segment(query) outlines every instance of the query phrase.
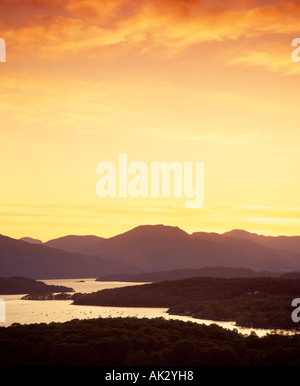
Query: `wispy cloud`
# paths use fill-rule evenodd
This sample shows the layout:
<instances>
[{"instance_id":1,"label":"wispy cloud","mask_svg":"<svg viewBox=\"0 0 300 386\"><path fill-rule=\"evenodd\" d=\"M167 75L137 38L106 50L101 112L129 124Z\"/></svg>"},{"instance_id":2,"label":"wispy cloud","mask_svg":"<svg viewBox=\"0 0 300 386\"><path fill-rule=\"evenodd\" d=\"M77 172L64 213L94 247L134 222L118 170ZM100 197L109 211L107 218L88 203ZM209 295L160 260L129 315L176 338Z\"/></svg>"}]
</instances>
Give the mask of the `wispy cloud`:
<instances>
[{"instance_id":1,"label":"wispy cloud","mask_svg":"<svg viewBox=\"0 0 300 386\"><path fill-rule=\"evenodd\" d=\"M65 0L49 1L29 0L22 2L18 0L6 0L2 5L4 18L8 8L21 4L32 7L25 10L28 16L17 25L9 25L9 16L7 16L8 26L1 27L1 35L8 41L11 57L28 55L44 58L63 59L69 55L82 55L93 50L99 55L104 55L102 48L116 46L119 52L133 48L139 53L149 53L156 49L162 49L170 54L179 53L189 47L209 42L236 42L240 39L255 39L250 50L236 53L230 62L234 63L266 66L272 70L292 73L299 71L291 68L290 57L285 55L282 45L275 44L269 37L276 35L282 42L282 36L288 37L285 41L289 47L291 34L296 36L299 30L300 3L296 1L259 2L250 0L239 2L235 0L205 2L198 0L181 1L167 0L162 1L152 0L131 1L127 0L104 0L100 2L95 0ZM267 41L272 46L265 52L262 46Z\"/></svg>"},{"instance_id":2,"label":"wispy cloud","mask_svg":"<svg viewBox=\"0 0 300 386\"><path fill-rule=\"evenodd\" d=\"M262 50L262 47L256 50L252 49L241 52L227 62L230 64L241 64L253 66L258 66L263 67L270 71L274 72L278 72L284 75L294 75L300 73L300 66L293 62L291 56L292 50L290 47L291 42L287 40L284 44L277 43L275 49L272 42Z\"/></svg>"}]
</instances>

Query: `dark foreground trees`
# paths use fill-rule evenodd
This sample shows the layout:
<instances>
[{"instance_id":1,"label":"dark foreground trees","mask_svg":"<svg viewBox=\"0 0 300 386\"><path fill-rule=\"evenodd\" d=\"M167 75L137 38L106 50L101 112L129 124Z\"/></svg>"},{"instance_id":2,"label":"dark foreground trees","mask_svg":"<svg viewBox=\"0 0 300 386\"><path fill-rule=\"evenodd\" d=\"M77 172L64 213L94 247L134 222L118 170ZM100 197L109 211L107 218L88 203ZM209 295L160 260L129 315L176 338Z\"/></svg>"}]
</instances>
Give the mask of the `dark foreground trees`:
<instances>
[{"instance_id":1,"label":"dark foreground trees","mask_svg":"<svg viewBox=\"0 0 300 386\"><path fill-rule=\"evenodd\" d=\"M106 319L99 318L90 320L75 320L64 323L17 325L0 329L0 365L69 365L128 366L132 365L145 366L186 366L229 365L233 366L300 365L300 335L286 336L273 334L260 338L253 334L249 336L244 336L235 331L226 330L216 325L205 326L190 322L185 322L173 320L155 319L120 318Z\"/></svg>"}]
</instances>

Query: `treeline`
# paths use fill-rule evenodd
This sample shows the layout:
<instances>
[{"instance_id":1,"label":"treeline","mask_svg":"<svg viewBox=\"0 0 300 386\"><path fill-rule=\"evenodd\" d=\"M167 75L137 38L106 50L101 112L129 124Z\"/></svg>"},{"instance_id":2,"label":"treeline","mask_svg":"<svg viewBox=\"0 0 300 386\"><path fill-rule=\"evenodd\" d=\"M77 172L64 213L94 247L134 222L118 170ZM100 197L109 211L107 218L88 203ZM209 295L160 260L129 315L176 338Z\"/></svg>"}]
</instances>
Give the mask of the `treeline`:
<instances>
[{"instance_id":1,"label":"treeline","mask_svg":"<svg viewBox=\"0 0 300 386\"><path fill-rule=\"evenodd\" d=\"M280 329L295 330L300 328L292 319L291 315L294 308L291 307L292 298L289 296L276 296L261 293L250 296L240 296L232 299L200 301L184 303L169 308L168 313L176 315L189 315L199 319L206 319L216 321L235 321L236 325L244 327L253 328Z\"/></svg>"},{"instance_id":2,"label":"treeline","mask_svg":"<svg viewBox=\"0 0 300 386\"><path fill-rule=\"evenodd\" d=\"M59 293L55 294L49 293L43 293L31 294L33 293L25 295L20 299L25 300L39 300L37 301L43 300L47 301L52 300L70 300L72 299L72 295L68 293Z\"/></svg>"},{"instance_id":3,"label":"treeline","mask_svg":"<svg viewBox=\"0 0 300 386\"><path fill-rule=\"evenodd\" d=\"M49 293L70 292L74 292L73 288L68 287L59 285L48 285L44 282L22 277L18 276L12 277L0 277L0 295L24 294L31 293L31 294L44 293Z\"/></svg>"},{"instance_id":4,"label":"treeline","mask_svg":"<svg viewBox=\"0 0 300 386\"><path fill-rule=\"evenodd\" d=\"M161 307L168 308L170 313L177 314L187 314L196 318L218 320L235 320L239 326L258 328L294 329L298 327L291 319L292 309L291 305L292 299L300 296L300 279L266 278L236 278L232 279L210 278L190 278L185 280L170 281L104 290L88 294L73 294L74 304L106 306L133 307Z\"/></svg>"},{"instance_id":5,"label":"treeline","mask_svg":"<svg viewBox=\"0 0 300 386\"><path fill-rule=\"evenodd\" d=\"M243 295L248 296L258 292L274 295L290 295L295 296L300 295L300 279L264 278L234 278L230 279L202 277L195 277L181 280L168 281L110 289L106 289L88 294L76 294L74 297L74 304L90 305L113 306L168 307L181 303L189 301L212 300L224 300Z\"/></svg>"},{"instance_id":6,"label":"treeline","mask_svg":"<svg viewBox=\"0 0 300 386\"><path fill-rule=\"evenodd\" d=\"M10 327L0 328L0 362L2 366L8 365L71 366L205 366L227 365L234 366L271 366L300 365L300 335L291 336L270 334L263 337L258 337L254 334L244 336L236 331L230 331L213 324L208 326L189 322L185 322L160 318L154 319L121 318L105 319L100 318L89 320L74 320L64 323L60 323L21 325L16 324Z\"/></svg>"}]
</instances>

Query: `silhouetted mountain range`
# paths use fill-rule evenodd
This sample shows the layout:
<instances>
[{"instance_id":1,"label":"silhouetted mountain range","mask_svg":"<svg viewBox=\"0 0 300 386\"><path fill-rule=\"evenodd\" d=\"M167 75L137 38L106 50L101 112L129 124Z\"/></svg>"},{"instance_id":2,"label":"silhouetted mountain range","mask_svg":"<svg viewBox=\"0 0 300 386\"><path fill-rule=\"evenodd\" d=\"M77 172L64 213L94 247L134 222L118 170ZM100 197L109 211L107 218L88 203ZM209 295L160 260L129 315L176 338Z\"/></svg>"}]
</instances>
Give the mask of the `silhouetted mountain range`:
<instances>
[{"instance_id":1,"label":"silhouetted mountain range","mask_svg":"<svg viewBox=\"0 0 300 386\"><path fill-rule=\"evenodd\" d=\"M143 225L122 234L104 240L85 249L85 253L104 258L108 258L136 266L148 272L187 268L197 269L209 266L222 266L252 269L256 271L285 271L298 270L300 266L300 254L293 251L267 247L249 240L238 238L229 237L225 235L205 233L194 233L190 235L177 227L158 225Z\"/></svg>"},{"instance_id":2,"label":"silhouetted mountain range","mask_svg":"<svg viewBox=\"0 0 300 386\"><path fill-rule=\"evenodd\" d=\"M74 278L90 278L97 277L104 274L115 273L134 272L138 273L142 271L125 263L114 261L110 259L105 259L77 253L72 253L42 245L34 244L0 235L0 276L6 277L15 276L21 276L33 279L51 279Z\"/></svg>"},{"instance_id":3,"label":"silhouetted mountain range","mask_svg":"<svg viewBox=\"0 0 300 386\"><path fill-rule=\"evenodd\" d=\"M131 274L188 269L198 269L206 267L226 267L252 270L258 272L267 271L281 273L293 271L300 271L300 252L300 237L276 237L262 236L243 231L233 231L223 234L200 232L189 234L177 227L158 225L142 225L123 233L107 239L95 236L67 236L49 241L40 246L2 236L0 240L0 258L1 262L0 275L5 276L20 275L33 278L102 277L109 274Z\"/></svg>"}]
</instances>

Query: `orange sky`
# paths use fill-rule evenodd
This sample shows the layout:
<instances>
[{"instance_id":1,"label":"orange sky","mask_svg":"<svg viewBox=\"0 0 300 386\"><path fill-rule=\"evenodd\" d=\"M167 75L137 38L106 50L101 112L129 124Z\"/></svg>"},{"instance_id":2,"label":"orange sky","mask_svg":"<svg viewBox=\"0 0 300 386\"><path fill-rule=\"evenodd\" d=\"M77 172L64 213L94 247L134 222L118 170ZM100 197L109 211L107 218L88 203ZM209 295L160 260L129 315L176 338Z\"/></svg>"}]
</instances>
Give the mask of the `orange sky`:
<instances>
[{"instance_id":1,"label":"orange sky","mask_svg":"<svg viewBox=\"0 0 300 386\"><path fill-rule=\"evenodd\" d=\"M176 225L189 232L200 230L222 232L236 228L267 234L300 235L300 164L299 95L300 64L292 61L292 39L299 37L300 3L296 1L172 0L2 0L0 6L0 38L6 39L7 63L0 63L1 168L0 219L1 233L16 238L30 236L46 240L68 234L93 234L108 237L142 224ZM96 193L96 165L102 161L117 162L119 153L127 153L129 162L140 161L148 164L152 161L203 161L205 165L205 198L203 208L185 209L184 199L167 198L119 199L100 199Z\"/></svg>"}]
</instances>

